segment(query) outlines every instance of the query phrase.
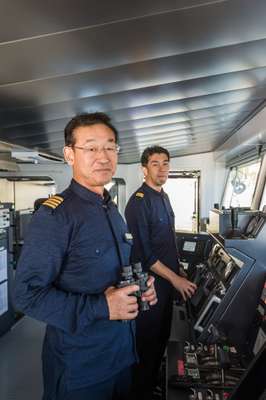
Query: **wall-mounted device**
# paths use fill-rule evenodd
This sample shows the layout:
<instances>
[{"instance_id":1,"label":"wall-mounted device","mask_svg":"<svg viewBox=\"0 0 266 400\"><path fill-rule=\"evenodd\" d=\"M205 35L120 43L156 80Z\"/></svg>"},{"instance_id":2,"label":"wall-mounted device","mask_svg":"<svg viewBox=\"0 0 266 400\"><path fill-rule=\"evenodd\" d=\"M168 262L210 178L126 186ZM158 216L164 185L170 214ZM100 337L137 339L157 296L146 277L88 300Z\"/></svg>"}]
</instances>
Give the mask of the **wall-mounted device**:
<instances>
[{"instance_id":1,"label":"wall-mounted device","mask_svg":"<svg viewBox=\"0 0 266 400\"><path fill-rule=\"evenodd\" d=\"M0 203L0 335L1 335L11 328L14 322L14 311L11 302L11 294L13 277L12 258L12 247L13 245L12 240L11 229L12 209L12 205L7 203Z\"/></svg>"}]
</instances>

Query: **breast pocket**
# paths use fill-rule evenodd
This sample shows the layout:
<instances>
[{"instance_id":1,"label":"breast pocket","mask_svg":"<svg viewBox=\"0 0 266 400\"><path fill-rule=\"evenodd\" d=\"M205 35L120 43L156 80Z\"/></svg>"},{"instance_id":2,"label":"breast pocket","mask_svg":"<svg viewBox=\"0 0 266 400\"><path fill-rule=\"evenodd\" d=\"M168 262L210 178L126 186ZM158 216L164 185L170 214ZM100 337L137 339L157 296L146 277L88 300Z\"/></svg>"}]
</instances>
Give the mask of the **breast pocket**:
<instances>
[{"instance_id":1,"label":"breast pocket","mask_svg":"<svg viewBox=\"0 0 266 400\"><path fill-rule=\"evenodd\" d=\"M94 241L94 242L85 239L78 242L69 255L67 264L64 272L71 284L75 284L78 291L89 293L100 293L110 286L116 283L118 279L119 268L120 264L115 244L109 240Z\"/></svg>"},{"instance_id":2,"label":"breast pocket","mask_svg":"<svg viewBox=\"0 0 266 400\"><path fill-rule=\"evenodd\" d=\"M162 214L158 214L153 218L152 225L155 227L159 227L160 225L164 225L169 223L167 216L168 215Z\"/></svg>"}]
</instances>

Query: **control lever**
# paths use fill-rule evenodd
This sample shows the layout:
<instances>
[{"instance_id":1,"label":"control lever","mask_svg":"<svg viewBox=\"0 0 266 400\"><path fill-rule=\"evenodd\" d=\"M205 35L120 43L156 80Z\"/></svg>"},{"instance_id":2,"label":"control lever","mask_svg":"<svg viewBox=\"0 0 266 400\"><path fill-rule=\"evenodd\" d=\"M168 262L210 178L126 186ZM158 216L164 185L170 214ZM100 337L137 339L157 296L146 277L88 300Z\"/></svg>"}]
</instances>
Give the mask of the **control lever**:
<instances>
[{"instance_id":1,"label":"control lever","mask_svg":"<svg viewBox=\"0 0 266 400\"><path fill-rule=\"evenodd\" d=\"M226 288L224 286L222 282L218 282L215 286L215 292L218 296L219 295L223 297L224 296L226 292Z\"/></svg>"},{"instance_id":2,"label":"control lever","mask_svg":"<svg viewBox=\"0 0 266 400\"><path fill-rule=\"evenodd\" d=\"M208 272L206 276L206 279L204 284L203 287L205 294L208 295L210 293L211 287L214 282L214 278L211 272Z\"/></svg>"},{"instance_id":3,"label":"control lever","mask_svg":"<svg viewBox=\"0 0 266 400\"><path fill-rule=\"evenodd\" d=\"M202 272L205 265L201 263L197 265L196 266L196 271L195 275L193 279L193 283L194 283L198 286L201 280L202 276Z\"/></svg>"},{"instance_id":4,"label":"control lever","mask_svg":"<svg viewBox=\"0 0 266 400\"><path fill-rule=\"evenodd\" d=\"M189 397L188 395L189 400L198 400L198 395L197 391L193 388L190 388L191 393L189 395Z\"/></svg>"},{"instance_id":5,"label":"control lever","mask_svg":"<svg viewBox=\"0 0 266 400\"><path fill-rule=\"evenodd\" d=\"M209 389L205 390L190 388L189 400L213 400L220 399L220 396L217 397L212 390Z\"/></svg>"},{"instance_id":6,"label":"control lever","mask_svg":"<svg viewBox=\"0 0 266 400\"><path fill-rule=\"evenodd\" d=\"M191 393L189 395L189 400L198 400L198 396L197 392L194 388L190 388Z\"/></svg>"},{"instance_id":7,"label":"control lever","mask_svg":"<svg viewBox=\"0 0 266 400\"><path fill-rule=\"evenodd\" d=\"M205 398L207 400L214 400L214 395L212 391L213 390L207 389L206 395Z\"/></svg>"},{"instance_id":8,"label":"control lever","mask_svg":"<svg viewBox=\"0 0 266 400\"><path fill-rule=\"evenodd\" d=\"M202 354L204 350L204 346L203 343L199 342L197 343L196 352L198 354Z\"/></svg>"},{"instance_id":9,"label":"control lever","mask_svg":"<svg viewBox=\"0 0 266 400\"><path fill-rule=\"evenodd\" d=\"M186 353L190 352L191 346L190 342L186 341L185 340L184 347L184 352Z\"/></svg>"}]
</instances>

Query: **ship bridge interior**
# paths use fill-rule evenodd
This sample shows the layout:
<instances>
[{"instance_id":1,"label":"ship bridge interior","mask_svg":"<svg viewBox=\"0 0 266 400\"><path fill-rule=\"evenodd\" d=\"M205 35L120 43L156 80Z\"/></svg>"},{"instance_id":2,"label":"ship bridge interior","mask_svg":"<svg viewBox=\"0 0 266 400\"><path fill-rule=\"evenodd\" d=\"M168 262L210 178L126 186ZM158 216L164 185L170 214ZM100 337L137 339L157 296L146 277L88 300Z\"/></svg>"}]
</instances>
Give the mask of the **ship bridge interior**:
<instances>
[{"instance_id":1,"label":"ship bridge interior","mask_svg":"<svg viewBox=\"0 0 266 400\"><path fill-rule=\"evenodd\" d=\"M0 400L36 400L42 397L41 355L45 324L22 314L15 308L12 297L17 264L34 211L46 200L54 207L61 201L60 196L71 180L72 170L63 158L64 128L73 116L84 113L102 112L107 114L118 131L120 148L117 168L112 180L106 187L123 217L127 200L142 185L144 178L140 163L141 154L146 147L160 145L170 152L170 172L164 190L168 194L175 216L175 234L184 273L199 286L188 303L176 301L168 352L170 361L165 359L160 400L212 400L229 398L216 396L205 384L203 392L196 397L197 384L191 388L190 396L186 393L177 397L174 387L182 381L176 378L176 343L183 343L182 353L195 354L194 361L204 349L204 341L216 345L215 339L229 338L234 345L241 360L244 341L253 364L237 364L238 371L250 378L232 400L255 400L266 400L265 393L266 315L265 256L266 220L266 0L115 0L111 1L81 0L0 0ZM197 350L188 341L190 337L201 341ZM251 388L259 389L261 397L249 392ZM229 356L220 348L224 363ZM234 380L228 394L239 384ZM182 359L184 368L193 371ZM174 370L172 382L168 372Z\"/></svg>"}]
</instances>

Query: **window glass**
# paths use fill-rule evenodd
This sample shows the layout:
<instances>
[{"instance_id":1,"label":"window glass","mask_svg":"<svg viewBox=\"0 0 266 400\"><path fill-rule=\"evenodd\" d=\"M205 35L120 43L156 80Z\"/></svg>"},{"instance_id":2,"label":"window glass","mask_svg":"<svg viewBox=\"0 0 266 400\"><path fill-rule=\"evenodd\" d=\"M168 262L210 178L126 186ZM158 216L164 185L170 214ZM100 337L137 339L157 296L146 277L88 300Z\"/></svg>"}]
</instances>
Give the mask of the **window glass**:
<instances>
[{"instance_id":1,"label":"window glass","mask_svg":"<svg viewBox=\"0 0 266 400\"><path fill-rule=\"evenodd\" d=\"M262 210L265 205L266 207L266 185L265 185L263 194L260 206L260 210Z\"/></svg>"},{"instance_id":2,"label":"window glass","mask_svg":"<svg viewBox=\"0 0 266 400\"><path fill-rule=\"evenodd\" d=\"M260 167L261 161L259 161L244 165L234 167L230 170L227 182L222 204L225 208L234 207L250 207L252 202L258 175Z\"/></svg>"},{"instance_id":3,"label":"window glass","mask_svg":"<svg viewBox=\"0 0 266 400\"><path fill-rule=\"evenodd\" d=\"M14 203L15 210L33 209L35 200L39 198L48 198L56 193L56 187L55 183L52 179L48 178L41 178L35 179L27 177L11 177L7 178L0 178L0 202L9 202Z\"/></svg>"},{"instance_id":4,"label":"window glass","mask_svg":"<svg viewBox=\"0 0 266 400\"><path fill-rule=\"evenodd\" d=\"M172 177L170 175L164 187L165 192L168 194L175 216L175 230L180 231L197 232L198 228L198 177Z\"/></svg>"}]
</instances>

